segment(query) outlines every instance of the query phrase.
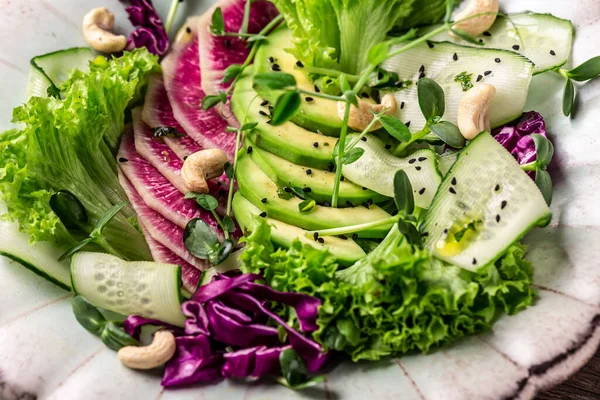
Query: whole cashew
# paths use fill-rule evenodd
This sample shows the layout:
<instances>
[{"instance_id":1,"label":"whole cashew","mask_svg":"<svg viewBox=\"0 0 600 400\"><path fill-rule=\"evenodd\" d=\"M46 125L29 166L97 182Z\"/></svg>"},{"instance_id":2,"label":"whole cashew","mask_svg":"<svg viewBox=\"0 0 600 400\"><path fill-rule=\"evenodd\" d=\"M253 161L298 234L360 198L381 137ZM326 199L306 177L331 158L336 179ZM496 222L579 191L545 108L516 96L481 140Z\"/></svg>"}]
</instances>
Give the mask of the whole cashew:
<instances>
[{"instance_id":1,"label":"whole cashew","mask_svg":"<svg viewBox=\"0 0 600 400\"><path fill-rule=\"evenodd\" d=\"M472 36L477 36L483 33L493 25L499 10L499 0L472 0L462 12L456 14L455 21L459 21L463 19L468 18L467 20L454 24L452 28L462 30ZM486 14L476 17L472 17L479 14ZM451 35L456 37L458 36L451 32Z\"/></svg>"},{"instance_id":2,"label":"whole cashew","mask_svg":"<svg viewBox=\"0 0 600 400\"><path fill-rule=\"evenodd\" d=\"M223 174L225 165L228 160L227 156L221 149L208 149L201 150L189 156L184 162L181 172L181 176L185 184L190 191L198 193L209 193L208 180L219 177Z\"/></svg>"},{"instance_id":3,"label":"whole cashew","mask_svg":"<svg viewBox=\"0 0 600 400\"><path fill-rule=\"evenodd\" d=\"M115 19L114 15L108 8L100 7L92 10L85 15L83 19L83 34L86 41L94 50L105 53L113 53L122 51L127 46L127 38L122 35L115 35L112 31Z\"/></svg>"},{"instance_id":4,"label":"whole cashew","mask_svg":"<svg viewBox=\"0 0 600 400\"><path fill-rule=\"evenodd\" d=\"M490 131L490 121L488 112L490 104L496 92L495 86L482 83L477 84L463 95L459 105L457 123L459 130L465 139L471 140L484 130Z\"/></svg>"},{"instance_id":5,"label":"whole cashew","mask_svg":"<svg viewBox=\"0 0 600 400\"><path fill-rule=\"evenodd\" d=\"M368 127L374 117L372 112L379 113L386 109L385 115L392 115L396 114L397 104L395 97L390 94L385 94L381 100L381 104L372 104L359 99L358 101L359 107L357 108L352 104L349 115L348 126L353 129L358 131L362 131ZM343 120L345 115L347 103L340 100L337 105L338 115L341 120ZM373 131L381 128L381 124L377 121L369 131Z\"/></svg>"},{"instance_id":6,"label":"whole cashew","mask_svg":"<svg viewBox=\"0 0 600 400\"><path fill-rule=\"evenodd\" d=\"M164 364L172 358L176 350L176 342L173 333L167 330L162 330L155 333L152 343L147 346L125 346L118 351L118 358L122 364L131 369L140 369L144 370L156 368Z\"/></svg>"}]
</instances>

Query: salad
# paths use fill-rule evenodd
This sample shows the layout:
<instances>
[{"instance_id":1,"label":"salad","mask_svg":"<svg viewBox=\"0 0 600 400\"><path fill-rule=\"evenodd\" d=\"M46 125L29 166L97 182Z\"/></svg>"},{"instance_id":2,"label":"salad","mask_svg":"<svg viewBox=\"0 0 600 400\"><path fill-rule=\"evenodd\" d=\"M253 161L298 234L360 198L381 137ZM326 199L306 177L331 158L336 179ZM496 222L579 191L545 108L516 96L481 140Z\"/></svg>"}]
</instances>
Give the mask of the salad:
<instances>
[{"instance_id":1,"label":"salad","mask_svg":"<svg viewBox=\"0 0 600 400\"><path fill-rule=\"evenodd\" d=\"M82 20L82 34L90 47L70 48L32 58L25 102L13 111L14 128L0 134L0 252L71 293L74 320L104 343L126 367L139 370L161 369L164 388L216 383L224 379L271 379L296 391L318 384L341 357L354 363L429 351L490 329L500 315L517 313L534 304L533 269L521 240L531 230L551 223L553 145L542 114L524 108L533 77L539 74L558 74L565 80L562 109L567 118L574 112L575 82L587 82L600 76L600 55L574 68L566 69L574 34L571 22L552 15L529 12L503 14L497 0L315 0L219 0L202 16L189 16L183 27L172 25L182 0L174 0L164 23L150 0L130 0L125 6L133 28L128 37L113 32L114 16L107 8L92 9Z\"/></svg>"}]
</instances>

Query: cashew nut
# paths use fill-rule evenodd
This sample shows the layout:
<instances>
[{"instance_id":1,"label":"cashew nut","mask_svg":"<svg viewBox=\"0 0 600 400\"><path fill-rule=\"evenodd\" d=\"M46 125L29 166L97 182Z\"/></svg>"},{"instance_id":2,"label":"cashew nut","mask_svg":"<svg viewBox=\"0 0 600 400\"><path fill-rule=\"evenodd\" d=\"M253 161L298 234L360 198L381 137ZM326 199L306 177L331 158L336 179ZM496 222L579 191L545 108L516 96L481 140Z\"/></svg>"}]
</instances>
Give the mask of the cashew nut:
<instances>
[{"instance_id":1,"label":"cashew nut","mask_svg":"<svg viewBox=\"0 0 600 400\"><path fill-rule=\"evenodd\" d=\"M396 114L397 104L395 97L390 94L385 94L381 100L381 104L372 104L359 99L358 101L359 107L357 108L352 104L349 115L348 126L353 129L358 131L362 131L368 127L374 117L372 112L379 113L387 109L385 113L387 115L392 115ZM346 102L340 101L337 105L339 119L343 120L346 112ZM373 131L381 128L381 124L377 121L369 131Z\"/></svg>"},{"instance_id":2,"label":"cashew nut","mask_svg":"<svg viewBox=\"0 0 600 400\"><path fill-rule=\"evenodd\" d=\"M190 191L198 193L209 193L208 180L219 177L223 174L225 165L228 160L227 156L221 149L208 149L201 150L187 157L181 170L181 176L185 185Z\"/></svg>"},{"instance_id":3,"label":"cashew nut","mask_svg":"<svg viewBox=\"0 0 600 400\"><path fill-rule=\"evenodd\" d=\"M125 346L118 351L118 358L122 364L131 369L140 369L144 370L156 368L164 364L172 358L176 350L176 342L173 333L167 330L162 330L155 333L152 343L147 346Z\"/></svg>"},{"instance_id":4,"label":"cashew nut","mask_svg":"<svg viewBox=\"0 0 600 400\"><path fill-rule=\"evenodd\" d=\"M477 36L483 33L493 25L499 10L499 0L471 0L465 9L459 13L456 14L455 21L461 21L462 19L469 18L464 21L454 24L452 29L459 29L472 36ZM451 35L456 37L458 36L451 32ZM477 17L473 17L479 14L484 14Z\"/></svg>"},{"instance_id":5,"label":"cashew nut","mask_svg":"<svg viewBox=\"0 0 600 400\"><path fill-rule=\"evenodd\" d=\"M482 83L476 85L464 94L459 104L457 122L458 128L465 139L471 140L484 130L490 131L490 120L488 112L490 104L496 92L495 87L488 84Z\"/></svg>"},{"instance_id":6,"label":"cashew nut","mask_svg":"<svg viewBox=\"0 0 600 400\"><path fill-rule=\"evenodd\" d=\"M127 46L127 38L122 35L115 35L112 31L114 26L115 16L111 11L103 7L93 9L85 15L83 19L83 34L86 41L94 50L105 53L113 53L122 51Z\"/></svg>"}]
</instances>

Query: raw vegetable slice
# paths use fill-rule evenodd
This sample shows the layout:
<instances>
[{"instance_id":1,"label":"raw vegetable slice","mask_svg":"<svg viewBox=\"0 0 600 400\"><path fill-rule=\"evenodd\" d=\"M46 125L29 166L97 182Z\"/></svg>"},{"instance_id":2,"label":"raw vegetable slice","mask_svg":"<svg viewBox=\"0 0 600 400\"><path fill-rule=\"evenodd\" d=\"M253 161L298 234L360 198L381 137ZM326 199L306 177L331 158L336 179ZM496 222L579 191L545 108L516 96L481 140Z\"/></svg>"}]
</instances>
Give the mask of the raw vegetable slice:
<instances>
[{"instance_id":1,"label":"raw vegetable slice","mask_svg":"<svg viewBox=\"0 0 600 400\"><path fill-rule=\"evenodd\" d=\"M439 156L438 168L443 177L446 175L458 158L459 151L448 150Z\"/></svg>"},{"instance_id":2,"label":"raw vegetable slice","mask_svg":"<svg viewBox=\"0 0 600 400\"><path fill-rule=\"evenodd\" d=\"M183 241L183 236L184 230L167 219L146 205L141 196L137 193L135 188L123 173L119 171L119 179L126 193L136 212L139 222L148 232L149 236L195 267L202 270L209 267L208 263L193 256L185 247Z\"/></svg>"},{"instance_id":3,"label":"raw vegetable slice","mask_svg":"<svg viewBox=\"0 0 600 400\"><path fill-rule=\"evenodd\" d=\"M92 50L86 46L81 48L71 48L50 53L32 58L30 62L30 70L26 94L26 98L33 96L46 97L51 93L56 96L60 93L59 86L66 81L73 70L78 69L83 72L89 71L89 63L95 56Z\"/></svg>"},{"instance_id":4,"label":"raw vegetable slice","mask_svg":"<svg viewBox=\"0 0 600 400\"><path fill-rule=\"evenodd\" d=\"M200 68L202 72L202 88L207 95L216 95L219 90L226 90L231 83L223 83L222 79L225 71L231 64L244 64L250 50L246 43L237 37L215 36L210 30L212 14L217 7L221 8L225 25L225 32L239 32L242 25L246 0L220 0L199 19L197 26L200 58ZM258 33L278 14L277 10L269 1L252 1L248 23L248 33Z\"/></svg>"},{"instance_id":5,"label":"raw vegetable slice","mask_svg":"<svg viewBox=\"0 0 600 400\"><path fill-rule=\"evenodd\" d=\"M181 266L181 279L184 288L191 293L193 293L198 285L203 272L190 264L182 258L178 256L166 247L152 238L146 228L142 224L142 230L144 234L154 260L156 262L168 264L175 264Z\"/></svg>"},{"instance_id":6,"label":"raw vegetable slice","mask_svg":"<svg viewBox=\"0 0 600 400\"><path fill-rule=\"evenodd\" d=\"M419 107L415 82L422 76L433 79L443 88L445 95L445 112L442 119L456 124L459 104L464 93L473 85L479 82L494 85L497 91L490 105L489 114L492 127L497 127L518 118L523 111L533 70L533 63L524 57L511 51L475 48L448 43L429 42L418 45L397 56L387 60L383 65L385 69L398 73L400 79L407 81L407 87L394 93L398 104L404 103L404 107L398 107L397 117L405 123L410 122L410 131L415 132L421 130L425 125L425 120Z\"/></svg>"},{"instance_id":7,"label":"raw vegetable slice","mask_svg":"<svg viewBox=\"0 0 600 400\"><path fill-rule=\"evenodd\" d=\"M59 262L58 260L64 252L47 242L38 242L31 244L28 235L19 230L19 223L6 220L4 215L0 215L0 255L5 256L17 262L33 272L66 290L71 290L71 283L68 262ZM6 206L3 201L0 201L0 214L6 213Z\"/></svg>"},{"instance_id":8,"label":"raw vegetable slice","mask_svg":"<svg viewBox=\"0 0 600 400\"><path fill-rule=\"evenodd\" d=\"M376 192L389 197L394 197L394 185L393 181L395 173L400 169L405 171L412 185L416 206L423 208L428 208L442 180L442 176L437 168L438 156L434 151L427 149L420 149L403 158L397 157L385 149L385 144L374 135L366 135L367 141L358 141L356 147L364 150L363 154L357 161L343 166L342 172L345 177L357 184L368 188ZM351 135L348 142L351 142L356 135Z\"/></svg>"},{"instance_id":9,"label":"raw vegetable slice","mask_svg":"<svg viewBox=\"0 0 600 400\"><path fill-rule=\"evenodd\" d=\"M187 193L187 189L181 176L181 170L184 162L176 155L162 139L153 137L151 128L143 122L141 117L142 113L141 108L136 108L132 110L132 114L134 133L134 140L137 153L147 161L171 183L176 188L183 194Z\"/></svg>"},{"instance_id":10,"label":"raw vegetable slice","mask_svg":"<svg viewBox=\"0 0 600 400\"><path fill-rule=\"evenodd\" d=\"M112 255L103 253L81 252L74 255L71 260L71 274L74 291L96 306L105 309L125 315L138 315L148 318L157 319L176 326L184 326L186 319L181 310L181 297L180 293L181 281L181 268L177 265L152 262L126 262Z\"/></svg>"},{"instance_id":11,"label":"raw vegetable slice","mask_svg":"<svg viewBox=\"0 0 600 400\"><path fill-rule=\"evenodd\" d=\"M162 127L171 127L176 129L180 137L164 137L163 140L177 155L181 159L202 149L184 130L174 117L172 108L165 88L163 79L161 75L155 75L150 78L144 104L142 116L142 120L151 128Z\"/></svg>"},{"instance_id":12,"label":"raw vegetable slice","mask_svg":"<svg viewBox=\"0 0 600 400\"><path fill-rule=\"evenodd\" d=\"M189 136L203 148L221 148L232 160L235 147L235 135L226 131L227 123L219 113L219 106L203 111L201 104L205 95L201 85L202 80L199 63L198 42L195 38L192 42L186 41L174 43L171 52L162 62L165 87L176 119L185 130Z\"/></svg>"},{"instance_id":13,"label":"raw vegetable slice","mask_svg":"<svg viewBox=\"0 0 600 400\"><path fill-rule=\"evenodd\" d=\"M488 132L482 132L461 153L441 185L425 218L423 232L428 232L425 243L439 258L466 269L475 270L500 258L509 247L520 239L534 226L548 221L551 212L537 186L520 167L516 160Z\"/></svg>"},{"instance_id":14,"label":"raw vegetable slice","mask_svg":"<svg viewBox=\"0 0 600 400\"><path fill-rule=\"evenodd\" d=\"M216 222L210 213L201 209L194 201L185 199L183 194L178 190L157 170L149 163L136 153L133 137L125 132L118 155L119 167L135 188L137 192L147 206L181 228L185 228L190 219L201 218L215 228Z\"/></svg>"},{"instance_id":15,"label":"raw vegetable slice","mask_svg":"<svg viewBox=\"0 0 600 400\"><path fill-rule=\"evenodd\" d=\"M572 22L549 14L526 12L524 13L498 16L495 23L485 34L478 37L484 48L501 49L515 51L530 59L535 65L534 74L538 74L564 65L567 61L571 52L574 33ZM438 41L449 41L462 45L480 47L444 32L431 39Z\"/></svg>"}]
</instances>

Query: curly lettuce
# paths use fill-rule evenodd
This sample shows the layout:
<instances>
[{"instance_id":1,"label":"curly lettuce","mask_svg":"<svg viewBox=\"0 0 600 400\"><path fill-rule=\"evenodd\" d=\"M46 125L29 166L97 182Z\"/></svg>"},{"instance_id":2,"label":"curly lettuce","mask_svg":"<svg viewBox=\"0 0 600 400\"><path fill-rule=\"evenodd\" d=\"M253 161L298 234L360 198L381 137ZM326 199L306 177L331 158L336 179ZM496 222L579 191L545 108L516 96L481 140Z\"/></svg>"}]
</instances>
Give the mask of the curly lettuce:
<instances>
[{"instance_id":1,"label":"curly lettuce","mask_svg":"<svg viewBox=\"0 0 600 400\"><path fill-rule=\"evenodd\" d=\"M532 273L531 264L524 259L526 247L520 244L513 245L498 262L483 267L474 273L436 259L428 250L416 249L409 245L397 229L393 229L385 240L376 249L350 268L342 270L328 252L295 242L289 249L274 249L270 241L270 229L264 222L247 238L246 250L241 256L243 272L262 273L267 283L277 290L305 293L319 298L322 304L319 310L319 330L314 333L314 339L325 348L348 352L354 360L376 360L386 356L398 355L411 351L428 352L431 348L489 329L500 313L515 314L530 305L536 293L531 286ZM276 310L292 324L296 315L288 308Z\"/></svg>"},{"instance_id":2,"label":"curly lettuce","mask_svg":"<svg viewBox=\"0 0 600 400\"><path fill-rule=\"evenodd\" d=\"M140 100L150 74L159 70L158 59L144 48L110 60L100 57L91 62L88 74L75 70L69 79L61 87L62 98L46 97L33 97L13 111L13 122L24 124L24 129L4 132L0 137L0 191L8 209L7 218L18 221L21 229L30 236L32 242L49 241L60 247L67 247L77 240L78 233L69 233L49 206L50 196L60 190L67 190L76 196L86 208L90 221L93 225L107 209L127 198L118 181L115 155L124 128L126 111L131 104ZM126 209L124 214L117 216L105 231L106 238L115 248L132 259L150 259L149 251L141 234L126 218L134 213Z\"/></svg>"}]
</instances>

